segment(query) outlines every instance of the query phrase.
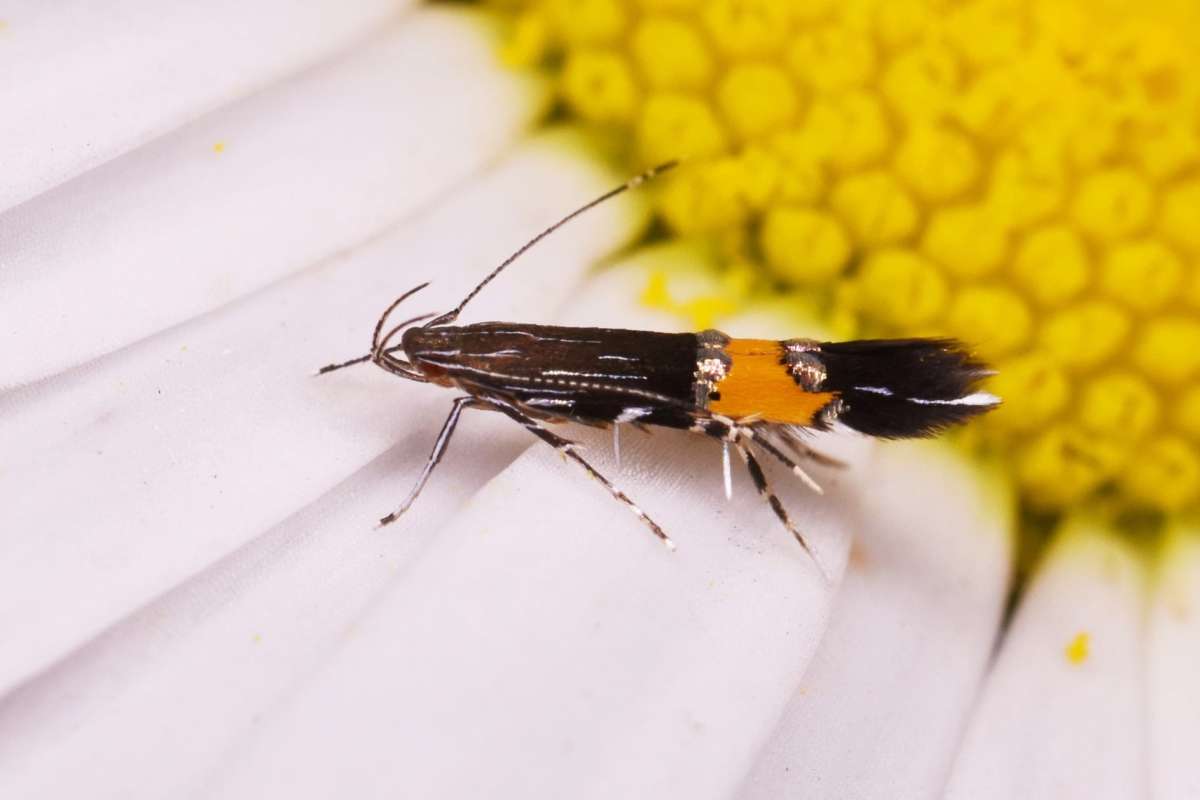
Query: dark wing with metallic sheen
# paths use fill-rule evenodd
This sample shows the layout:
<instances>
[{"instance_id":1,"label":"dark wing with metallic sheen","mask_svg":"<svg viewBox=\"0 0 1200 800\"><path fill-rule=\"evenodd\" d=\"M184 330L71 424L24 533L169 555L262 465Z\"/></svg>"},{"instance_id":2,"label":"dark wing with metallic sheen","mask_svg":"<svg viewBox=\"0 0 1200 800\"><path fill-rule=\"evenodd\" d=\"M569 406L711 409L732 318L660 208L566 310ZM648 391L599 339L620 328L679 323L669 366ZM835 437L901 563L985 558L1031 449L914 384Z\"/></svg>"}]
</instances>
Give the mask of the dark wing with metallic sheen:
<instances>
[{"instance_id":1,"label":"dark wing with metallic sheen","mask_svg":"<svg viewBox=\"0 0 1200 800\"><path fill-rule=\"evenodd\" d=\"M460 327L414 328L405 333L403 342L406 353L420 369L434 379L456 383L471 392L500 394L542 414L592 422L619 420L687 427L694 398L693 384L698 343L694 333L662 333L617 329L530 325L490 322Z\"/></svg>"}]
</instances>

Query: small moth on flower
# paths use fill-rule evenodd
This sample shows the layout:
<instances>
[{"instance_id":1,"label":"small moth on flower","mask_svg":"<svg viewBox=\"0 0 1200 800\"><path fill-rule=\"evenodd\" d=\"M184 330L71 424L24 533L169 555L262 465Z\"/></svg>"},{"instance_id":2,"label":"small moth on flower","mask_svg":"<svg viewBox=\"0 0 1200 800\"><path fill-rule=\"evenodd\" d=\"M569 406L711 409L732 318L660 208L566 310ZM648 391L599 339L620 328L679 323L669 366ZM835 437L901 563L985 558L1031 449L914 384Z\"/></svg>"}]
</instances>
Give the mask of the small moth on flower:
<instances>
[{"instance_id":1,"label":"small moth on flower","mask_svg":"<svg viewBox=\"0 0 1200 800\"><path fill-rule=\"evenodd\" d=\"M670 161L645 172L574 211L530 240L487 275L454 309L439 315L423 314L384 329L397 306L429 284L414 287L390 304L376 323L369 354L319 369L317 375L368 361L401 378L460 390L419 478L402 505L379 520L382 526L393 522L413 504L444 453L463 410L470 408L501 412L583 468L650 528L670 549L675 546L662 528L574 449L574 444L548 428L547 423L573 422L604 427L622 423L686 429L722 442L726 496L731 493L730 448L742 458L756 487L784 525L811 556L807 543L768 484L759 456L765 452L818 493L821 487L799 465L806 459L831 466L839 463L810 449L802 438L805 430L827 430L837 423L864 434L882 438L928 437L997 406L999 399L976 388L991 372L955 340L919 338L824 342L808 339L735 339L717 330L681 333L492 322L453 326L463 309L483 288L527 250L576 216L676 165Z\"/></svg>"}]
</instances>

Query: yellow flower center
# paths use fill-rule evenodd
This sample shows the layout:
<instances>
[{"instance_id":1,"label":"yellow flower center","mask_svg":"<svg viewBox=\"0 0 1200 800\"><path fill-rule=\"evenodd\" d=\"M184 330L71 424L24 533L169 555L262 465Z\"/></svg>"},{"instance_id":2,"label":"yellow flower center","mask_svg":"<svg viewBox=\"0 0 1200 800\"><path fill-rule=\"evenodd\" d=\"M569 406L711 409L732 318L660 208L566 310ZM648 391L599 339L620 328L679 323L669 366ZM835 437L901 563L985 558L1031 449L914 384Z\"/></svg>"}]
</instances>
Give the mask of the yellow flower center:
<instances>
[{"instance_id":1,"label":"yellow flower center","mask_svg":"<svg viewBox=\"0 0 1200 800\"><path fill-rule=\"evenodd\" d=\"M513 64L546 64L556 73L562 101L580 121L628 136L629 170L676 157L690 160L655 190L661 220L679 236L712 236L739 271L756 264L760 288L818 291L832 303L828 316L841 332L857 335L951 334L969 341L1000 370L991 387L1006 404L980 424L992 446L1007 453L1027 503L1057 509L1104 491L1126 506L1170 511L1196 507L1200 498L1200 52L1200 11L1183 0L1149 0L1135 5L1079 0L806 0L511 0L496 3L514 20L506 55ZM731 301L716 298L693 304L702 317Z\"/></svg>"}]
</instances>

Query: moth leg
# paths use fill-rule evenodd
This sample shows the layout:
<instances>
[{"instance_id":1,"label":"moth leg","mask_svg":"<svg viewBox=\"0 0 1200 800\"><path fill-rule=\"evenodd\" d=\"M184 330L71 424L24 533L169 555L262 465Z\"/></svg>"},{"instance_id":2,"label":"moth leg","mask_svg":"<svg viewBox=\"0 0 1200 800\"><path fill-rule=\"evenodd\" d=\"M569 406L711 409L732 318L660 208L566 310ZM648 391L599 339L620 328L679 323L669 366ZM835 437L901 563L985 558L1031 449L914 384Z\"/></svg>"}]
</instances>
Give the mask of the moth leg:
<instances>
[{"instance_id":1,"label":"moth leg","mask_svg":"<svg viewBox=\"0 0 1200 800\"><path fill-rule=\"evenodd\" d=\"M726 440L722 442L722 465L723 481L726 500L731 500L732 496L732 480L730 452L730 442Z\"/></svg>"},{"instance_id":2,"label":"moth leg","mask_svg":"<svg viewBox=\"0 0 1200 800\"><path fill-rule=\"evenodd\" d=\"M846 468L847 464L841 460L825 454L809 446L793 426L781 426L772 426L770 433L777 436L782 440L798 455L802 458L808 459L823 466L834 468ZM761 437L757 439L761 441Z\"/></svg>"},{"instance_id":3,"label":"moth leg","mask_svg":"<svg viewBox=\"0 0 1200 800\"><path fill-rule=\"evenodd\" d=\"M738 436L734 427L728 420L711 417L695 417L691 426L691 431L703 434L720 441L722 445L722 472L725 496L727 501L732 498L732 481L729 448Z\"/></svg>"},{"instance_id":4,"label":"moth leg","mask_svg":"<svg viewBox=\"0 0 1200 800\"><path fill-rule=\"evenodd\" d=\"M593 478L602 484L613 497L625 505L630 511L647 525L651 530L669 549L674 550L676 546L660 526L644 512L622 491L574 450L575 444L551 431L515 406L496 398L486 398L486 402L501 411L524 427L533 434L557 450L561 455L576 462Z\"/></svg>"},{"instance_id":5,"label":"moth leg","mask_svg":"<svg viewBox=\"0 0 1200 800\"><path fill-rule=\"evenodd\" d=\"M737 436L733 443L746 464L748 470L759 494L765 497L775 514L796 539L820 570L828 581L829 577L799 530L792 522L778 497L772 492L761 465L741 436Z\"/></svg>"},{"instance_id":6,"label":"moth leg","mask_svg":"<svg viewBox=\"0 0 1200 800\"><path fill-rule=\"evenodd\" d=\"M738 434L747 438L751 439L770 455L784 465L798 478L815 493L820 495L824 494L822 487L793 459L774 444L766 437L758 434L753 428L746 427L738 429Z\"/></svg>"},{"instance_id":7,"label":"moth leg","mask_svg":"<svg viewBox=\"0 0 1200 800\"><path fill-rule=\"evenodd\" d=\"M435 442L429 457L415 485L399 508L380 519L379 526L390 524L407 511L424 487L433 470L440 461L459 420L463 408L481 406L480 402L474 397L464 396L454 399L451 409Z\"/></svg>"}]
</instances>

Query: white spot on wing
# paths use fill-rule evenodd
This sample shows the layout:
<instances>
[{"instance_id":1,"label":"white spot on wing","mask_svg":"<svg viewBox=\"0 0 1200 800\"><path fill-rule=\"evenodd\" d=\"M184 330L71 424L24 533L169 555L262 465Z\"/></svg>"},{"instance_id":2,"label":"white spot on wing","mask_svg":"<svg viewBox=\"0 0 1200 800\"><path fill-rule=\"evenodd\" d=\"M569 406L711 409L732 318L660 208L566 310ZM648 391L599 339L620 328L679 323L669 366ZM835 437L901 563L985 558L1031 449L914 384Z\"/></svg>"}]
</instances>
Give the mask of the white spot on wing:
<instances>
[{"instance_id":1,"label":"white spot on wing","mask_svg":"<svg viewBox=\"0 0 1200 800\"><path fill-rule=\"evenodd\" d=\"M984 392L979 392L956 399L939 399L905 398L910 402L923 405L952 405L975 406L989 406L998 404L1001 400L994 395Z\"/></svg>"}]
</instances>

